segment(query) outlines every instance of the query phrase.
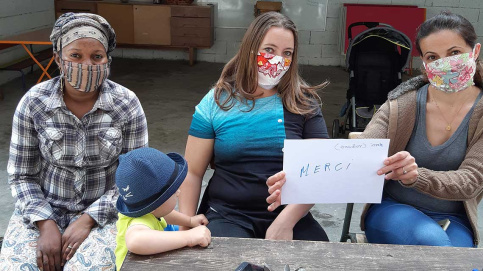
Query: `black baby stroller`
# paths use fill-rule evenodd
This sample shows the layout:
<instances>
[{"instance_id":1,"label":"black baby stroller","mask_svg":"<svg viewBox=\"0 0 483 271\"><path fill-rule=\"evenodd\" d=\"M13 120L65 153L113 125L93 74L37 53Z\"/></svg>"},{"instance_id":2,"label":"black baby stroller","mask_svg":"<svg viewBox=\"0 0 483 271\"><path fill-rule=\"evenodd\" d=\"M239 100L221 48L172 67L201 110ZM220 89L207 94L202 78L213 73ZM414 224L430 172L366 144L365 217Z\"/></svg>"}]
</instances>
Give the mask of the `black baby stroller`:
<instances>
[{"instance_id":1,"label":"black baby stroller","mask_svg":"<svg viewBox=\"0 0 483 271\"><path fill-rule=\"evenodd\" d=\"M332 137L336 138L341 134L343 135L347 129L352 132L363 131L377 109L381 105L386 101L388 92L393 89L401 83L401 74L408 63L411 56L412 44L410 39L404 34L389 25L376 22L358 22L351 24L348 28L348 32L349 44L346 57L346 66L350 74L349 84L349 88L346 95L347 101L341 110L340 117L346 117L340 126L339 119L334 119L332 130ZM352 39L352 28L361 25L366 26L368 29L362 32Z\"/></svg>"}]
</instances>

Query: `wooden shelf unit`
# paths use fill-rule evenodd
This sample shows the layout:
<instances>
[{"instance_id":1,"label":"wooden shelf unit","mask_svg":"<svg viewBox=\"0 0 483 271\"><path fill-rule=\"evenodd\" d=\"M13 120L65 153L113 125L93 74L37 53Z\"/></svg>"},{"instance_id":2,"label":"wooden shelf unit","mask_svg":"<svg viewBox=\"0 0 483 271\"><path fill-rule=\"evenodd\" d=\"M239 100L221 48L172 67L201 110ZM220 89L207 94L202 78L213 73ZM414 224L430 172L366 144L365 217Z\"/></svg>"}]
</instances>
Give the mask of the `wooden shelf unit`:
<instances>
[{"instance_id":1,"label":"wooden shelf unit","mask_svg":"<svg viewBox=\"0 0 483 271\"><path fill-rule=\"evenodd\" d=\"M66 12L86 12L98 14L105 18L115 30L117 38L117 43L122 47L162 49L187 49L189 53L189 59L190 65L194 64L196 52L196 48L209 48L213 46L214 40L214 5L209 4L191 5L184 6L180 5L167 5L144 3L122 3L118 1L103 0L98 2L77 0L55 0L55 13L57 17Z\"/></svg>"}]
</instances>

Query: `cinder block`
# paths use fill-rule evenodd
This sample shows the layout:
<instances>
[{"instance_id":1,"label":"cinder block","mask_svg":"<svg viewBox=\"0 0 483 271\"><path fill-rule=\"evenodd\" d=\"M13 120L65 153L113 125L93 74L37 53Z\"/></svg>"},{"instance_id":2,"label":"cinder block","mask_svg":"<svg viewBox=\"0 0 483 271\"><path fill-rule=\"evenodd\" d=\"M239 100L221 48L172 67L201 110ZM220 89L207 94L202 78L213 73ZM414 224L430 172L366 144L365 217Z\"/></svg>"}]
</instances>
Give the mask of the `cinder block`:
<instances>
[{"instance_id":1,"label":"cinder block","mask_svg":"<svg viewBox=\"0 0 483 271\"><path fill-rule=\"evenodd\" d=\"M305 30L302 30L298 31L298 44L309 44L310 42L311 35L311 31Z\"/></svg>"},{"instance_id":2,"label":"cinder block","mask_svg":"<svg viewBox=\"0 0 483 271\"><path fill-rule=\"evenodd\" d=\"M26 14L20 15L25 18L28 23L27 23L23 25L27 28L26 30L34 29L38 29L46 27L53 27L54 22L53 17L54 19L54 15L53 11L39 11L41 12L37 12L29 14Z\"/></svg>"},{"instance_id":3,"label":"cinder block","mask_svg":"<svg viewBox=\"0 0 483 271\"><path fill-rule=\"evenodd\" d=\"M246 31L246 28L224 28L216 27L215 30L215 37L217 41L241 41Z\"/></svg>"},{"instance_id":4,"label":"cinder block","mask_svg":"<svg viewBox=\"0 0 483 271\"><path fill-rule=\"evenodd\" d=\"M315 58L309 59L309 65L318 66L339 66L340 64L340 58L338 57L332 57L330 58Z\"/></svg>"},{"instance_id":5,"label":"cinder block","mask_svg":"<svg viewBox=\"0 0 483 271\"><path fill-rule=\"evenodd\" d=\"M39 12L41 11L54 10L54 1L44 0L23 0L21 1L16 1L16 14L26 14Z\"/></svg>"},{"instance_id":6,"label":"cinder block","mask_svg":"<svg viewBox=\"0 0 483 271\"><path fill-rule=\"evenodd\" d=\"M204 54L225 54L226 56L227 52L227 41L223 41L219 40L220 41L216 41L212 47L208 49L199 49L198 52Z\"/></svg>"},{"instance_id":7,"label":"cinder block","mask_svg":"<svg viewBox=\"0 0 483 271\"><path fill-rule=\"evenodd\" d=\"M328 1L327 13L327 17L330 18L339 18L340 16L341 9L343 5L344 4L339 1Z\"/></svg>"},{"instance_id":8,"label":"cinder block","mask_svg":"<svg viewBox=\"0 0 483 271\"><path fill-rule=\"evenodd\" d=\"M339 46L335 45L322 45L322 49L321 54L323 58L334 57L338 56L340 54L339 50Z\"/></svg>"},{"instance_id":9,"label":"cinder block","mask_svg":"<svg viewBox=\"0 0 483 271\"><path fill-rule=\"evenodd\" d=\"M424 7L425 5L425 0L392 0L392 5L414 5L420 7Z\"/></svg>"},{"instance_id":10,"label":"cinder block","mask_svg":"<svg viewBox=\"0 0 483 271\"><path fill-rule=\"evenodd\" d=\"M23 15L18 15L16 16L5 17L1 19L0 20L0 25L4 26L7 25L10 27L6 27L4 34L6 36L14 35L19 33L24 32L30 29L28 19L29 19L27 16Z\"/></svg>"},{"instance_id":11,"label":"cinder block","mask_svg":"<svg viewBox=\"0 0 483 271\"><path fill-rule=\"evenodd\" d=\"M362 0L364 1L359 1L360 4L367 4L384 5L390 5L392 4L391 0Z\"/></svg>"},{"instance_id":12,"label":"cinder block","mask_svg":"<svg viewBox=\"0 0 483 271\"><path fill-rule=\"evenodd\" d=\"M236 41L227 41L227 53L226 55L231 58L235 56L238 51L240 47L240 42Z\"/></svg>"},{"instance_id":13,"label":"cinder block","mask_svg":"<svg viewBox=\"0 0 483 271\"><path fill-rule=\"evenodd\" d=\"M432 0L432 6L435 7L447 7L445 8L454 7L459 7L460 1L458 0Z\"/></svg>"},{"instance_id":14,"label":"cinder block","mask_svg":"<svg viewBox=\"0 0 483 271\"><path fill-rule=\"evenodd\" d=\"M153 50L149 49L138 49L128 48L124 48L123 51L123 57L126 58L145 59L153 59Z\"/></svg>"},{"instance_id":15,"label":"cinder block","mask_svg":"<svg viewBox=\"0 0 483 271\"><path fill-rule=\"evenodd\" d=\"M320 57L321 55L321 53L322 45L300 45L299 48L299 56L305 56L310 58L313 57Z\"/></svg>"},{"instance_id":16,"label":"cinder block","mask_svg":"<svg viewBox=\"0 0 483 271\"><path fill-rule=\"evenodd\" d=\"M334 45L338 44L339 34L341 34L335 31L312 31L311 33L311 37L310 44L321 44L326 45L330 44Z\"/></svg>"},{"instance_id":17,"label":"cinder block","mask_svg":"<svg viewBox=\"0 0 483 271\"><path fill-rule=\"evenodd\" d=\"M340 23L340 18L327 18L326 21L326 27L325 31L339 31Z\"/></svg>"},{"instance_id":18,"label":"cinder block","mask_svg":"<svg viewBox=\"0 0 483 271\"><path fill-rule=\"evenodd\" d=\"M33 2L32 3L32 4L36 3L33 6L34 9L32 10L33 12L38 11L52 11L53 14L55 9L54 1L48 0L28 0ZM55 18L55 17L56 16L52 17Z\"/></svg>"},{"instance_id":19,"label":"cinder block","mask_svg":"<svg viewBox=\"0 0 483 271\"><path fill-rule=\"evenodd\" d=\"M464 8L483 8L483 1L479 0L460 0L460 2L459 7Z\"/></svg>"},{"instance_id":20,"label":"cinder block","mask_svg":"<svg viewBox=\"0 0 483 271\"><path fill-rule=\"evenodd\" d=\"M455 13L460 15L464 17L469 21L474 24L478 22L479 14L480 16L480 11L479 9L465 8L451 8L450 10Z\"/></svg>"},{"instance_id":21,"label":"cinder block","mask_svg":"<svg viewBox=\"0 0 483 271\"><path fill-rule=\"evenodd\" d=\"M2 0L0 12L0 18L11 16L15 15L15 5L17 1L13 0ZM2 32L6 29L0 28L0 29L0 34L2 34Z\"/></svg>"},{"instance_id":22,"label":"cinder block","mask_svg":"<svg viewBox=\"0 0 483 271\"><path fill-rule=\"evenodd\" d=\"M229 55L215 55L215 58L213 62L220 63L227 63L230 59L231 61L231 57L227 56Z\"/></svg>"},{"instance_id":23,"label":"cinder block","mask_svg":"<svg viewBox=\"0 0 483 271\"><path fill-rule=\"evenodd\" d=\"M165 50L159 49L161 50L153 50L153 58L156 59L161 59L180 60L187 60L189 59L188 52L187 50Z\"/></svg>"},{"instance_id":24,"label":"cinder block","mask_svg":"<svg viewBox=\"0 0 483 271\"><path fill-rule=\"evenodd\" d=\"M123 48L117 48L112 52L110 53L113 58L123 58Z\"/></svg>"},{"instance_id":25,"label":"cinder block","mask_svg":"<svg viewBox=\"0 0 483 271\"><path fill-rule=\"evenodd\" d=\"M475 28L475 32L476 31L478 36L483 36L483 17L482 18L481 16L483 16L483 11L482 9L480 12L480 21L475 25L474 24Z\"/></svg>"},{"instance_id":26,"label":"cinder block","mask_svg":"<svg viewBox=\"0 0 483 271\"><path fill-rule=\"evenodd\" d=\"M196 59L200 61L213 62L215 62L215 56L217 55L213 54L197 54L197 55Z\"/></svg>"},{"instance_id":27,"label":"cinder block","mask_svg":"<svg viewBox=\"0 0 483 271\"><path fill-rule=\"evenodd\" d=\"M308 61L307 65L314 66L320 66L325 65L325 64L322 58L318 57L316 58L309 58Z\"/></svg>"},{"instance_id":28,"label":"cinder block","mask_svg":"<svg viewBox=\"0 0 483 271\"><path fill-rule=\"evenodd\" d=\"M444 9L443 9L440 7L427 7L426 10L426 18L428 19L433 17L441 13Z\"/></svg>"},{"instance_id":29,"label":"cinder block","mask_svg":"<svg viewBox=\"0 0 483 271\"><path fill-rule=\"evenodd\" d=\"M299 56L298 59L298 64L301 65L308 65L309 63L309 57L301 56Z\"/></svg>"},{"instance_id":30,"label":"cinder block","mask_svg":"<svg viewBox=\"0 0 483 271\"><path fill-rule=\"evenodd\" d=\"M346 66L346 55L341 55L340 60L340 64L338 65L345 68Z\"/></svg>"}]
</instances>

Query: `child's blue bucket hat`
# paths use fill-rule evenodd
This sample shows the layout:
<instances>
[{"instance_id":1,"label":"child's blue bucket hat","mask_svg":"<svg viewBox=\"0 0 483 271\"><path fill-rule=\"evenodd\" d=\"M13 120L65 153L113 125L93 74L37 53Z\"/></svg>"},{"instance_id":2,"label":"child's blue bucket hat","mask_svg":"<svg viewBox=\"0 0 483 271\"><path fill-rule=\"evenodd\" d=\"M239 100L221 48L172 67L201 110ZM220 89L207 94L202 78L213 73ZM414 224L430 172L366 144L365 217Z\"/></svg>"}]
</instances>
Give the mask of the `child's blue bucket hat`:
<instances>
[{"instance_id":1,"label":"child's blue bucket hat","mask_svg":"<svg viewBox=\"0 0 483 271\"><path fill-rule=\"evenodd\" d=\"M116 207L120 213L130 217L140 217L153 211L163 204L167 200L177 191L187 175L187 162L182 156L176 153L170 153L166 154L153 148L146 147L133 150L119 157L119 164L115 176L116 182L120 195L117 201Z\"/></svg>"}]
</instances>

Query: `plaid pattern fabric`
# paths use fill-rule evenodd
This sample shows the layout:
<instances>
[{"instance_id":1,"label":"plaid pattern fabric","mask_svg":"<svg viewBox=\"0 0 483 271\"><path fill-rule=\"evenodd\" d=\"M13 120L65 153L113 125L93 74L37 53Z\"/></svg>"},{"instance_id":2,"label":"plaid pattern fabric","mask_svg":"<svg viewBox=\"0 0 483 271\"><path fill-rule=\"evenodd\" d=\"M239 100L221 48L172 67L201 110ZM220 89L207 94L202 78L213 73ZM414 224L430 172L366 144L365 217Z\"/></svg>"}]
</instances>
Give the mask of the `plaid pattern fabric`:
<instances>
[{"instance_id":1,"label":"plaid pattern fabric","mask_svg":"<svg viewBox=\"0 0 483 271\"><path fill-rule=\"evenodd\" d=\"M14 115L7 173L13 196L17 198L16 206L22 212L25 222L32 226L34 222L47 219L55 220L61 228L67 227L73 218L80 213L88 213L101 227L116 216L115 202L118 196L114 178L119 155L134 149L147 146L148 142L147 124L141 104L133 92L109 80L105 81L93 109L79 120L67 108L62 97L60 76L33 87L20 101Z\"/></svg>"}]
</instances>

